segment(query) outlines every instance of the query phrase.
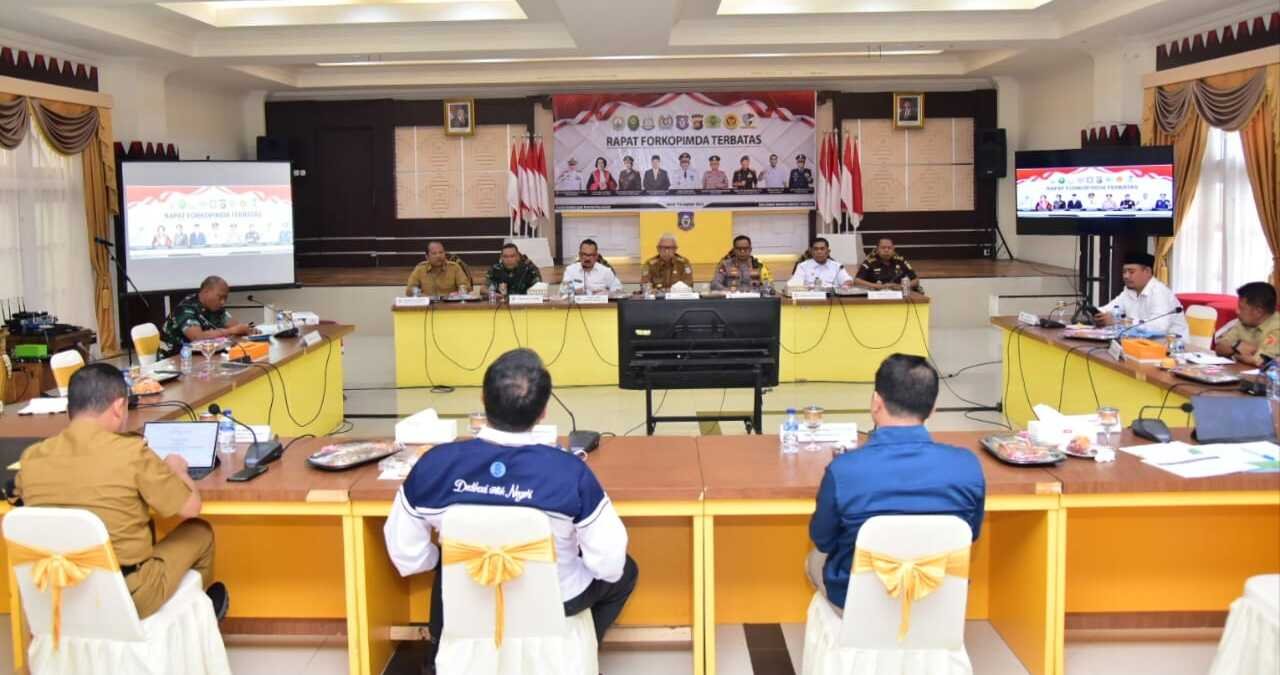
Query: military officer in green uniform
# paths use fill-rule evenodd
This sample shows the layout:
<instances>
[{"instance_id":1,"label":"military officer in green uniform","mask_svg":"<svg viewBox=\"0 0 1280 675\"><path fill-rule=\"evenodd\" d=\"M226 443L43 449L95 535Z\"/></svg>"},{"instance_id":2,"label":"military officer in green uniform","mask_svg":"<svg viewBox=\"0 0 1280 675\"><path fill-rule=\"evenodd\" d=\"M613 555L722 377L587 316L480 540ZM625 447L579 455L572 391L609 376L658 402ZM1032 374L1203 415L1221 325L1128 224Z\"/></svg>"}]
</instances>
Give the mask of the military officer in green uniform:
<instances>
[{"instance_id":1,"label":"military officer in green uniform","mask_svg":"<svg viewBox=\"0 0 1280 675\"><path fill-rule=\"evenodd\" d=\"M919 276L905 259L896 253L894 242L886 236L878 241L876 251L867 257L861 265L854 281L857 286L874 290L919 290Z\"/></svg>"},{"instance_id":2,"label":"military officer in green uniform","mask_svg":"<svg viewBox=\"0 0 1280 675\"><path fill-rule=\"evenodd\" d=\"M1280 357L1280 314L1277 310L1277 293L1275 288L1266 282L1251 282L1237 289L1238 301L1238 319L1215 340L1215 349L1219 355L1234 359L1245 364L1260 367Z\"/></svg>"},{"instance_id":3,"label":"military officer in green uniform","mask_svg":"<svg viewBox=\"0 0 1280 675\"><path fill-rule=\"evenodd\" d=\"M662 291L668 290L677 282L683 282L691 287L693 283L693 276L691 263L677 253L677 243L673 234L663 234L658 243L658 255L646 260L642 268L641 284L650 283L655 290Z\"/></svg>"},{"instance_id":4,"label":"military officer in green uniform","mask_svg":"<svg viewBox=\"0 0 1280 675\"><path fill-rule=\"evenodd\" d=\"M492 266L487 273L487 284L490 292L502 296L527 294L530 288L541 281L540 270L528 257L522 254L514 243L505 243L501 250L500 261Z\"/></svg>"},{"instance_id":5,"label":"military officer in green uniform","mask_svg":"<svg viewBox=\"0 0 1280 675\"><path fill-rule=\"evenodd\" d=\"M230 290L226 281L218 276L210 276L203 280L198 292L182 299L165 322L161 333L164 354L171 355L178 352L184 344L206 339L248 335L253 328L248 324L234 322L225 307Z\"/></svg>"}]
</instances>

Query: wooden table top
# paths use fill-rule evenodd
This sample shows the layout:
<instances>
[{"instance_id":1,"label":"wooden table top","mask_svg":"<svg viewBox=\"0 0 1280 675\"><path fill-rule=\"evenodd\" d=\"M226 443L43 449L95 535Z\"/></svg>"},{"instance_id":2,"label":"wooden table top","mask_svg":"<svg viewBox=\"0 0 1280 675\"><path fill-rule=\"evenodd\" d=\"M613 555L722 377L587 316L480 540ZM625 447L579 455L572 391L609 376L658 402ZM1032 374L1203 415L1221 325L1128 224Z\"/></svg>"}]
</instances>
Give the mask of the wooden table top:
<instances>
[{"instance_id":1,"label":"wooden table top","mask_svg":"<svg viewBox=\"0 0 1280 675\"><path fill-rule=\"evenodd\" d=\"M795 456L784 456L779 452L778 439L771 435L753 436L704 436L697 439L702 472L706 485L705 499L811 499L815 497L824 472L832 457L830 450L810 452L803 449ZM988 495L1018 495L1057 494L1059 480L1043 468L1010 466L1000 462L979 447L979 441L988 432L944 432L933 434L934 441L971 449L980 461L986 478Z\"/></svg>"},{"instance_id":2,"label":"wooden table top","mask_svg":"<svg viewBox=\"0 0 1280 675\"><path fill-rule=\"evenodd\" d=\"M193 374L165 384L163 394L141 397L140 405L186 403L200 413L206 405L233 390L266 375L264 368L250 367L238 372L201 381ZM25 437L42 438L55 435L69 423L66 414L21 416L16 413L27 405L20 402L6 407L5 413L0 418L0 437ZM309 349L299 338L271 339L269 356L265 362L277 366L286 364L313 350L330 348L324 341ZM140 430L146 422L165 419L176 419L185 415L185 411L176 405L161 407L145 407L130 411L128 430ZM324 324L313 328L328 340L338 340L354 331L353 325ZM195 370L202 368L204 359L198 355L193 358ZM177 370L176 357L171 367Z\"/></svg>"},{"instance_id":3,"label":"wooden table top","mask_svg":"<svg viewBox=\"0 0 1280 675\"><path fill-rule=\"evenodd\" d=\"M587 462L613 501L696 501L702 496L703 482L698 460L697 439L690 437L645 437L604 438L599 448L588 456ZM351 488L351 501L392 501L402 481L379 480L375 471L360 476Z\"/></svg>"},{"instance_id":4,"label":"wooden table top","mask_svg":"<svg viewBox=\"0 0 1280 675\"><path fill-rule=\"evenodd\" d=\"M549 297L547 301L539 304L510 306L505 303L492 305L485 300L462 302L434 302L428 306L392 307L392 312L424 312L430 310L445 311L490 310L498 308L511 309L564 309L570 307L576 307L586 310L606 308L616 304L616 298L607 303L575 305L557 297ZM786 304L809 305L869 305L892 304L928 304L932 301L926 294L910 293L903 300L888 300L870 299L864 295L850 296L829 296L823 300L795 300L780 295L775 297ZM724 298L724 293L714 292L701 295L705 299ZM636 294L624 299L639 299L640 295Z\"/></svg>"},{"instance_id":5,"label":"wooden table top","mask_svg":"<svg viewBox=\"0 0 1280 675\"><path fill-rule=\"evenodd\" d=\"M227 478L242 469L247 444L240 444L233 456L220 455L222 462L213 472L196 483L204 502L346 502L351 488L356 482L367 475L377 473L376 463L345 472L329 472L310 467L306 458L328 443L352 440L344 438L302 438L293 443L280 459L270 464L266 473L246 482L229 482Z\"/></svg>"},{"instance_id":6,"label":"wooden table top","mask_svg":"<svg viewBox=\"0 0 1280 675\"><path fill-rule=\"evenodd\" d=\"M1243 396L1236 385L1209 385L1177 377L1158 367L1130 361L1118 361L1107 351L1108 343L1096 341L1063 338L1063 329L1047 329L1019 324L1016 317L1001 316L990 319L993 325L1009 331L1017 330L1019 335L1065 350L1073 350L1082 357L1109 369L1164 389L1177 387L1176 392L1188 397L1194 394L1207 393ZM1239 373L1252 369L1251 367L1236 363L1223 368Z\"/></svg>"}]
</instances>

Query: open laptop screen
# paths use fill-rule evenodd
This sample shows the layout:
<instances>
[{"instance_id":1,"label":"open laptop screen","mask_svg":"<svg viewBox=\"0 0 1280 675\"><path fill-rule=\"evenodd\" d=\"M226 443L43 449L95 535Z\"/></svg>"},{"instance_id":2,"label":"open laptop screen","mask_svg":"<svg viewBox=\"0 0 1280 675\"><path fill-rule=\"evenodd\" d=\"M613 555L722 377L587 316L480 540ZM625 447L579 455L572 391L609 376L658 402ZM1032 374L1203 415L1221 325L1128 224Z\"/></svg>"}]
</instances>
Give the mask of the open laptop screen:
<instances>
[{"instance_id":1,"label":"open laptop screen","mask_svg":"<svg viewBox=\"0 0 1280 675\"><path fill-rule=\"evenodd\" d=\"M1196 439L1202 443L1263 441L1277 441L1277 435L1268 399L1239 396L1223 396L1202 395L1191 397L1196 426Z\"/></svg>"},{"instance_id":2,"label":"open laptop screen","mask_svg":"<svg viewBox=\"0 0 1280 675\"><path fill-rule=\"evenodd\" d=\"M189 467L193 469L209 468L213 466L216 449L218 426L217 422L148 422L144 427L144 436L150 448L162 459L170 454L179 454L185 459Z\"/></svg>"}]
</instances>

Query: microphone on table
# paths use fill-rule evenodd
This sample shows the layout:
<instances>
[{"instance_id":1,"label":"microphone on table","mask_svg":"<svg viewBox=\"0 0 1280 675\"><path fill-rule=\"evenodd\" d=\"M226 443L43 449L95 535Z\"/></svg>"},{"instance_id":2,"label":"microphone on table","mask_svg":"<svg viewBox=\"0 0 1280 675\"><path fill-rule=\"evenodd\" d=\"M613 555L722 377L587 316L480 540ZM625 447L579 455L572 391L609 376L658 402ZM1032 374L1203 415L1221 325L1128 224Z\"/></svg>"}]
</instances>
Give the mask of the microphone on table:
<instances>
[{"instance_id":1,"label":"microphone on table","mask_svg":"<svg viewBox=\"0 0 1280 675\"><path fill-rule=\"evenodd\" d=\"M1132 423L1130 427L1134 434L1142 438L1159 443L1167 443L1172 441L1172 435L1167 425L1160 418L1144 418L1145 411L1152 408L1160 409L1158 414L1173 406L1161 405L1148 405L1140 408L1138 416ZM1183 412L1190 413L1195 409L1192 404L1188 402L1176 407Z\"/></svg>"},{"instance_id":2,"label":"microphone on table","mask_svg":"<svg viewBox=\"0 0 1280 675\"><path fill-rule=\"evenodd\" d=\"M228 414L227 417L237 424L243 427L249 431L253 440L245 455L245 465L250 467L269 464L282 456L283 449L279 441L274 439L259 442L255 429ZM213 403L208 406L208 412L216 417L221 416L223 412L217 403Z\"/></svg>"},{"instance_id":3,"label":"microphone on table","mask_svg":"<svg viewBox=\"0 0 1280 675\"><path fill-rule=\"evenodd\" d=\"M1184 313L1183 307L1179 306L1174 309L1167 312L1136 323L1134 325L1124 329L1117 335L1116 339L1122 339L1128 332L1154 321L1174 315Z\"/></svg>"},{"instance_id":4,"label":"microphone on table","mask_svg":"<svg viewBox=\"0 0 1280 675\"><path fill-rule=\"evenodd\" d=\"M570 417L571 423L571 431L568 438L569 451L574 452L581 450L588 453L598 449L601 438L601 433L587 430L578 431L576 425L576 419L572 411L552 391L551 395Z\"/></svg>"}]
</instances>

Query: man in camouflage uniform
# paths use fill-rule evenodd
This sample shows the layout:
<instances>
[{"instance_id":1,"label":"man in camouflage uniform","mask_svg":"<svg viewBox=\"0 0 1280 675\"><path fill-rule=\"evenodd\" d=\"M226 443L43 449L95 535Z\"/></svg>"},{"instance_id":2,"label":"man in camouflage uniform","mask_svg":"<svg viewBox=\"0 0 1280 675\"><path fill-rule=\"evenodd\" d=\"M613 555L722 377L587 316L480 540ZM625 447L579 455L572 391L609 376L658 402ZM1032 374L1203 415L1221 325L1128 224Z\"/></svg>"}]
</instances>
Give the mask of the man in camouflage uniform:
<instances>
[{"instance_id":1,"label":"man in camouflage uniform","mask_svg":"<svg viewBox=\"0 0 1280 675\"><path fill-rule=\"evenodd\" d=\"M691 287L693 283L693 276L691 264L687 259L677 254L677 243L675 237L670 233L662 235L658 243L658 255L646 260L642 268L641 283L650 283L656 291L667 291L677 282L683 282Z\"/></svg>"},{"instance_id":2,"label":"man in camouflage uniform","mask_svg":"<svg viewBox=\"0 0 1280 675\"><path fill-rule=\"evenodd\" d=\"M875 252L867 257L860 267L855 279L855 284L861 287L876 290L919 290L919 282L918 275L904 258L896 253L894 242L889 237L880 238Z\"/></svg>"},{"instance_id":3,"label":"man in camouflage uniform","mask_svg":"<svg viewBox=\"0 0 1280 675\"><path fill-rule=\"evenodd\" d=\"M507 243L502 247L500 261L492 266L487 273L487 284L491 293L495 293L503 296L527 294L531 286L541 282L540 269L520 252L514 243Z\"/></svg>"},{"instance_id":4,"label":"man in camouflage uniform","mask_svg":"<svg viewBox=\"0 0 1280 675\"><path fill-rule=\"evenodd\" d=\"M415 266L407 282L405 291L406 295L411 295L416 287L422 296L430 297L437 296L445 296L461 291L465 292L469 290L471 282L462 265L448 258L443 243L439 241L429 241L427 249L427 260Z\"/></svg>"},{"instance_id":5,"label":"man in camouflage uniform","mask_svg":"<svg viewBox=\"0 0 1280 675\"><path fill-rule=\"evenodd\" d=\"M219 276L210 276L203 280L198 292L182 299L165 322L161 334L163 342L162 349L164 354L171 355L178 352L184 344L206 339L248 335L252 326L242 323L234 323L225 307L230 290L226 281Z\"/></svg>"},{"instance_id":6,"label":"man in camouflage uniform","mask_svg":"<svg viewBox=\"0 0 1280 675\"><path fill-rule=\"evenodd\" d=\"M1280 357L1280 312L1276 310L1277 300L1276 289L1266 282L1251 282L1237 289L1238 301L1238 319L1216 338L1215 349L1219 355L1236 360L1245 364L1260 367Z\"/></svg>"}]
</instances>

